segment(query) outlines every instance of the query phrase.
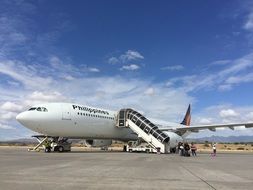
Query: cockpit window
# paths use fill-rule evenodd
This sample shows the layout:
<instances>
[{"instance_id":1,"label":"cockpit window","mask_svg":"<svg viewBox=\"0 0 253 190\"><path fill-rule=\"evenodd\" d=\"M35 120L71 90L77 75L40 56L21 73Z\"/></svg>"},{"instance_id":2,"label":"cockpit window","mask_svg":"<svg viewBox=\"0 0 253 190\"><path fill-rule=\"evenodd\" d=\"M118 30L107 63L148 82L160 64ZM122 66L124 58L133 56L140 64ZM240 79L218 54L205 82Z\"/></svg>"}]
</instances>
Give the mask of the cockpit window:
<instances>
[{"instance_id":1,"label":"cockpit window","mask_svg":"<svg viewBox=\"0 0 253 190\"><path fill-rule=\"evenodd\" d=\"M48 110L44 107L39 107L38 106L37 111L48 112Z\"/></svg>"},{"instance_id":2,"label":"cockpit window","mask_svg":"<svg viewBox=\"0 0 253 190\"><path fill-rule=\"evenodd\" d=\"M48 112L48 110L44 107L41 108L43 112Z\"/></svg>"},{"instance_id":3,"label":"cockpit window","mask_svg":"<svg viewBox=\"0 0 253 190\"><path fill-rule=\"evenodd\" d=\"M36 110L36 107L33 107L28 110L29 111L31 111Z\"/></svg>"},{"instance_id":4,"label":"cockpit window","mask_svg":"<svg viewBox=\"0 0 253 190\"><path fill-rule=\"evenodd\" d=\"M48 112L47 108L43 107L33 107L28 110L29 111L33 111L34 110L42 112Z\"/></svg>"}]
</instances>

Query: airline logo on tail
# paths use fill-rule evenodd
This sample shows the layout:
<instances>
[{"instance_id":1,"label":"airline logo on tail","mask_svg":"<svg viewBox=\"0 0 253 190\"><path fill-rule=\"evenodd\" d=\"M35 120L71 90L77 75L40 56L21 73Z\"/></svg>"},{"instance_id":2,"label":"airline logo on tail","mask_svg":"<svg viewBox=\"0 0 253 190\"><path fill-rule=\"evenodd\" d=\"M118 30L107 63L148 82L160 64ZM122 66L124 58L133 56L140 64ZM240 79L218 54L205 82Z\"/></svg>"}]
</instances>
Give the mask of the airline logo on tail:
<instances>
[{"instance_id":1,"label":"airline logo on tail","mask_svg":"<svg viewBox=\"0 0 253 190\"><path fill-rule=\"evenodd\" d=\"M188 126L190 126L191 118L191 108L190 103L187 110L187 111L183 120L181 123L182 124Z\"/></svg>"}]
</instances>

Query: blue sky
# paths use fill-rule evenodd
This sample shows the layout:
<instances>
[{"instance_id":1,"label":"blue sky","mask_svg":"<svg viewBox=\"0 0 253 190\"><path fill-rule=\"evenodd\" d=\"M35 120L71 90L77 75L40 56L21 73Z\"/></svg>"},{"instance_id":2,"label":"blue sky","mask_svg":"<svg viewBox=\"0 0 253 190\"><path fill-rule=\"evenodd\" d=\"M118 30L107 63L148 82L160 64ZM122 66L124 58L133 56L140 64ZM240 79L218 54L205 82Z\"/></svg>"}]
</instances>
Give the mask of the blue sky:
<instances>
[{"instance_id":1,"label":"blue sky","mask_svg":"<svg viewBox=\"0 0 253 190\"><path fill-rule=\"evenodd\" d=\"M46 1L2 0L0 9L0 139L6 139L28 137L33 133L20 125L15 120L16 114L38 103L61 101L74 102L116 110L125 107L133 107L148 116L167 121L180 122L189 103L193 106L192 120L193 124L204 124L234 122L253 122L253 101L252 97L253 77L253 5L251 1L125 1L72 1L62 0ZM238 129L237 131L221 130L215 133L204 131L196 136L224 135L253 135L253 130Z\"/></svg>"}]
</instances>

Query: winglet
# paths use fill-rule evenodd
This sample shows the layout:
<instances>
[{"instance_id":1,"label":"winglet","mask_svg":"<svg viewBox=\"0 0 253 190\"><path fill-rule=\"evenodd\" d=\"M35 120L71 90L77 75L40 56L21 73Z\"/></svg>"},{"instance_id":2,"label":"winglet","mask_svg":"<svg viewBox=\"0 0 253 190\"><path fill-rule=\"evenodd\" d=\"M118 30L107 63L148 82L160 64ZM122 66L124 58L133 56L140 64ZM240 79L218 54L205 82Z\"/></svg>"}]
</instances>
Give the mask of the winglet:
<instances>
[{"instance_id":1,"label":"winglet","mask_svg":"<svg viewBox=\"0 0 253 190\"><path fill-rule=\"evenodd\" d=\"M187 126L191 125L190 124L191 120L191 106L189 103L189 105L184 118L182 122L180 123Z\"/></svg>"}]
</instances>

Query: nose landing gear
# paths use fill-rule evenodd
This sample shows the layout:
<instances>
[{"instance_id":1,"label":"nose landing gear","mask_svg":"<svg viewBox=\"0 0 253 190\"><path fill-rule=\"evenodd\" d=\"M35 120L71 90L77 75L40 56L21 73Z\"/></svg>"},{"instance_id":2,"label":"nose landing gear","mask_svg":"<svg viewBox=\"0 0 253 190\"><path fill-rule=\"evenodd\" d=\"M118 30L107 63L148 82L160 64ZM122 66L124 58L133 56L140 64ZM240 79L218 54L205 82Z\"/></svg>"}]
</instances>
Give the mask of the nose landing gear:
<instances>
[{"instance_id":1,"label":"nose landing gear","mask_svg":"<svg viewBox=\"0 0 253 190\"><path fill-rule=\"evenodd\" d=\"M34 137L38 140L38 142L40 143L33 148L29 148L28 151L40 151L41 149L40 147L42 146L45 152L48 153L52 151L57 152L66 152L71 151L71 142L68 142L68 138L60 137L52 137L41 135L31 136Z\"/></svg>"}]
</instances>

